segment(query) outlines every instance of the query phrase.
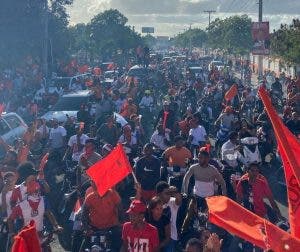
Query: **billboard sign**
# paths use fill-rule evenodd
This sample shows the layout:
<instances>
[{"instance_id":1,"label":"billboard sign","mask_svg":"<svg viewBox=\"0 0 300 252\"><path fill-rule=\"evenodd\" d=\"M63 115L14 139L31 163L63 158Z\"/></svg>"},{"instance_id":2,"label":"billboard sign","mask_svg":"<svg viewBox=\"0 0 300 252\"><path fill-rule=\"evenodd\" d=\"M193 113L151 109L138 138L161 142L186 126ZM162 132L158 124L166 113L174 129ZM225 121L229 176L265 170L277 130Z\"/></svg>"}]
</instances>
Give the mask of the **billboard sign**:
<instances>
[{"instance_id":1,"label":"billboard sign","mask_svg":"<svg viewBox=\"0 0 300 252\"><path fill-rule=\"evenodd\" d=\"M146 34L153 33L154 33L154 27L142 27L142 33L148 33Z\"/></svg>"},{"instance_id":2,"label":"billboard sign","mask_svg":"<svg viewBox=\"0 0 300 252\"><path fill-rule=\"evenodd\" d=\"M252 22L252 31L253 45L252 54L255 55L269 55L270 51L270 39L269 26L269 22Z\"/></svg>"}]
</instances>

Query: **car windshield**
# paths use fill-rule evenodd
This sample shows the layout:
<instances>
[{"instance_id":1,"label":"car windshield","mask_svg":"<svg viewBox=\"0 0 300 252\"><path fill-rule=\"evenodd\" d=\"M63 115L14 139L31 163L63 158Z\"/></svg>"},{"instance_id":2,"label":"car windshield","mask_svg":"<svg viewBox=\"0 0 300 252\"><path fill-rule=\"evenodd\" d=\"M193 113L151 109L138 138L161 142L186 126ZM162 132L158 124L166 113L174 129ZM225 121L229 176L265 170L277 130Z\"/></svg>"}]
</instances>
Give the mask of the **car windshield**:
<instances>
[{"instance_id":1,"label":"car windshield","mask_svg":"<svg viewBox=\"0 0 300 252\"><path fill-rule=\"evenodd\" d=\"M76 111L80 109L80 105L83 103L87 103L88 99L88 97L77 96L73 97L61 97L55 105L53 106L52 111Z\"/></svg>"},{"instance_id":2,"label":"car windshield","mask_svg":"<svg viewBox=\"0 0 300 252\"><path fill-rule=\"evenodd\" d=\"M193 73L201 73L202 71L202 69L200 68L190 68L190 71Z\"/></svg>"},{"instance_id":3,"label":"car windshield","mask_svg":"<svg viewBox=\"0 0 300 252\"><path fill-rule=\"evenodd\" d=\"M128 74L130 76L142 76L146 75L146 69L142 68L138 68L134 69L131 69Z\"/></svg>"},{"instance_id":4,"label":"car windshield","mask_svg":"<svg viewBox=\"0 0 300 252\"><path fill-rule=\"evenodd\" d=\"M224 64L222 62L218 61L213 61L215 62L211 62L216 66L223 66Z\"/></svg>"}]
</instances>

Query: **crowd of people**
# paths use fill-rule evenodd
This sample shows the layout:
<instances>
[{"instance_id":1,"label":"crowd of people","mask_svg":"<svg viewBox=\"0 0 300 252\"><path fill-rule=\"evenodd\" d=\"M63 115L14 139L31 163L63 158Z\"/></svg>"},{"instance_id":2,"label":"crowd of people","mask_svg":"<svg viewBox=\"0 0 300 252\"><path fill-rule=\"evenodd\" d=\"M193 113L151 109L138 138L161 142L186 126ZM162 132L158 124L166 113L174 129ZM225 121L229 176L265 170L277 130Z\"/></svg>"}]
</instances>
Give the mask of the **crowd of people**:
<instances>
[{"instance_id":1,"label":"crowd of people","mask_svg":"<svg viewBox=\"0 0 300 252\"><path fill-rule=\"evenodd\" d=\"M25 80L19 72L6 72L2 78L6 84L2 86L1 97L7 111L15 111L28 121L28 128L22 138L17 140L13 146L8 146L2 139L1 146L7 153L1 164L0 189L0 203L2 227L0 238L5 244L11 244L12 238L23 226L35 221L37 231L41 237L44 230L49 229L60 234L70 232L59 242L72 251L84 251L93 247L93 241L89 237L100 231L110 235L106 245L113 251L185 251L189 252L210 251L253 251L253 245L234 236L209 222L206 198L215 195L226 195L254 213L275 223L284 218L274 199L267 176L280 169L280 159L276 152L276 144L271 125L263 105L254 88L235 78L230 65L225 70L214 68L208 70L208 62L198 57L168 63L157 58L148 61L145 66L159 72L160 78L154 80L148 77L127 79L123 76L116 76L111 86L105 86L98 76L94 76L92 84L78 83L78 89L92 89L95 97L95 110L88 104L82 104L77 114L77 121L68 117L63 124L55 119L48 122L38 117L38 109L32 109L32 105L41 106L32 96L19 104L18 94L25 93L23 87L28 86L29 93L40 88L41 78L37 77L39 70L31 72L38 78L35 85L27 76ZM122 145L133 168L136 180L130 176L100 197L96 185L86 173L89 167L108 156L118 143ZM294 79L282 75L270 86L270 95L288 128L296 135L300 134L299 106L300 76ZM68 200L62 196L65 192L75 197L71 206L66 207ZM238 90L230 99L224 99L225 93L234 87ZM188 68L193 65L202 66L202 72L195 74ZM265 198L271 203L265 205Z\"/></svg>"}]
</instances>

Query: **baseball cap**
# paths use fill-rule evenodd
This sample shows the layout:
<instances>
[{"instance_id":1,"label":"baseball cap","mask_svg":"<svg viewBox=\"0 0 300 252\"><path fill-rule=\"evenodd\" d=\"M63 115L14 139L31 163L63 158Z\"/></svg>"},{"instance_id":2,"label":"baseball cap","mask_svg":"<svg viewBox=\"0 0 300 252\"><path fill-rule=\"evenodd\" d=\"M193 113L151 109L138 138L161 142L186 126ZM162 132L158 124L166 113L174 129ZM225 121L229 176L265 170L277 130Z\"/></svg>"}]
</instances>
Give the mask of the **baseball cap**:
<instances>
[{"instance_id":1,"label":"baseball cap","mask_svg":"<svg viewBox=\"0 0 300 252\"><path fill-rule=\"evenodd\" d=\"M146 211L146 205L139 200L133 200L129 208L126 213L131 214L129 213L134 213L138 214L141 213L145 213Z\"/></svg>"}]
</instances>

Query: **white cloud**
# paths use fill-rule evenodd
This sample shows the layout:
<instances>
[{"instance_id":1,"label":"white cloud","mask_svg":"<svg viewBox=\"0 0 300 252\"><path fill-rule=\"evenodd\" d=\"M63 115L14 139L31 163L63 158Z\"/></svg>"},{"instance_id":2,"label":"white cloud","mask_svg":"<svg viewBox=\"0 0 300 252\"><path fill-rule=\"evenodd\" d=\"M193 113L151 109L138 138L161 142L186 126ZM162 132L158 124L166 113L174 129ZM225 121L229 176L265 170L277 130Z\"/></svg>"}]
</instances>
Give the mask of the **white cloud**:
<instances>
[{"instance_id":1,"label":"white cloud","mask_svg":"<svg viewBox=\"0 0 300 252\"><path fill-rule=\"evenodd\" d=\"M67 8L70 15L70 23L75 24L81 22L87 23L96 14L110 8L115 8L121 11L129 20L129 24L135 26L137 31L140 31L142 26L154 26L157 35L174 35L188 28L190 23L195 27L205 28L208 23L208 16L203 11L209 9L218 11L212 14L212 19L219 17L224 18L231 15L240 14L248 14L253 20L257 20L257 15L258 7L255 0L165 0L78 0L74 0L73 6ZM293 18L300 18L300 0L264 0L264 20L269 20L271 29L278 28L281 23L291 23Z\"/></svg>"}]
</instances>

